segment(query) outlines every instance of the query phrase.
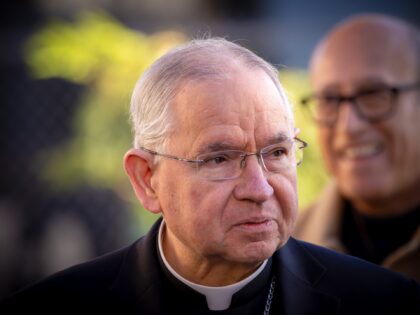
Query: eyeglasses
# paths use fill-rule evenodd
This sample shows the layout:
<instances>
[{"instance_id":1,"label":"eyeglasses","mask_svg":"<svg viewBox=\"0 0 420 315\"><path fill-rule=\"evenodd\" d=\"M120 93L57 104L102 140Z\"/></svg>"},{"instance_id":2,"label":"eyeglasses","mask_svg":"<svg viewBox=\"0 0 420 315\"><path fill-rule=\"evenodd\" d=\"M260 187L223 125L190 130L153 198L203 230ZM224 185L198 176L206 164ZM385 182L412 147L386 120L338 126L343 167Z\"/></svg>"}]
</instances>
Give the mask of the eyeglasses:
<instances>
[{"instance_id":1,"label":"eyeglasses","mask_svg":"<svg viewBox=\"0 0 420 315\"><path fill-rule=\"evenodd\" d=\"M331 94L319 95L312 95L301 100L301 104L306 108L317 123L328 126L333 126L337 119L339 106L348 101L352 106L359 118L365 120L372 122L377 122L385 119L391 116L395 108L396 100L400 93L412 90L420 89L420 82L398 86L385 86L367 89L362 90L355 94L350 96L344 96Z\"/></svg>"},{"instance_id":2,"label":"eyeglasses","mask_svg":"<svg viewBox=\"0 0 420 315\"><path fill-rule=\"evenodd\" d=\"M301 163L303 159L303 150L308 144L298 138L293 139L289 139L281 143L272 145L265 147L254 153L249 153L237 150L229 150L217 151L198 155L196 160L177 157L172 155L159 153L155 151L141 147L140 149L153 155L159 156L184 162L190 163L196 167L199 175L205 179L214 180L224 180L237 178L241 175L242 170L246 163L246 157L255 155L264 171L272 173L281 173Z\"/></svg>"}]
</instances>

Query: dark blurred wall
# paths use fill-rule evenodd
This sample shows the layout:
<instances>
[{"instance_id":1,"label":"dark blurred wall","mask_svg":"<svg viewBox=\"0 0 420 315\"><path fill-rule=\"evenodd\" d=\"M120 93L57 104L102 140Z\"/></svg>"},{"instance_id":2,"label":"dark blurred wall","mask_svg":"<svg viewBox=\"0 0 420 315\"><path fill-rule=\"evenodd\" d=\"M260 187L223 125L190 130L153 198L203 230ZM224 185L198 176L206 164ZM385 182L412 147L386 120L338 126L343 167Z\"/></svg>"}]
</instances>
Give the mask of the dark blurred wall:
<instances>
[{"instance_id":1,"label":"dark blurred wall","mask_svg":"<svg viewBox=\"0 0 420 315\"><path fill-rule=\"evenodd\" d=\"M59 144L72 136L71 123L80 98L83 92L83 87L59 79L37 80L31 79L23 60L23 46L26 39L44 22L45 16L32 1L12 1L3 3L0 18L0 200L0 298L28 283L68 266L95 257L123 246L132 238L128 223L133 221L125 203L114 192L84 185L73 190L64 192L53 192L38 176L36 158L41 151Z\"/></svg>"},{"instance_id":2,"label":"dark blurred wall","mask_svg":"<svg viewBox=\"0 0 420 315\"><path fill-rule=\"evenodd\" d=\"M262 15L264 15L266 26L266 36L258 42L263 48L264 52L272 62L290 67L295 67L306 68L309 57L316 44L327 31L334 25L350 15L366 12L372 12L388 14L405 20L420 27L420 1L416 0L372 0L368 1L364 0L349 0L345 1L323 0L312 1L302 0L263 0L264 6Z\"/></svg>"}]
</instances>

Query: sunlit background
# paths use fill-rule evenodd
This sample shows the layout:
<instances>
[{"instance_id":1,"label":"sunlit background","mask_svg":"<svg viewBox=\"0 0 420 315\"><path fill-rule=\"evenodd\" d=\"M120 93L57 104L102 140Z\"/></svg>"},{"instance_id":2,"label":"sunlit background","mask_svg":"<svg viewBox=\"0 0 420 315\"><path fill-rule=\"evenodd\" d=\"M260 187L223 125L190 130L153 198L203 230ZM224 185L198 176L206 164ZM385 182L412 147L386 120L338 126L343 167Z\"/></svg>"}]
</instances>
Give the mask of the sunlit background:
<instances>
[{"instance_id":1,"label":"sunlit background","mask_svg":"<svg viewBox=\"0 0 420 315\"><path fill-rule=\"evenodd\" d=\"M30 1L8 1L1 11L0 102L0 298L24 285L70 265L89 259L128 244L146 231L156 217L143 210L136 200L122 167L122 157L131 144L128 110L129 98L135 82L147 66L171 47L192 38L212 35L225 37L249 48L278 67L281 71L280 78L293 104L302 138L309 143L303 163L299 168L299 190L301 207L313 201L328 179L319 155L314 126L299 108L299 98L310 91L306 69L310 54L316 43L331 26L350 14L364 12L382 12L403 18L420 26L420 7L417 1L380 0L376 1L230 0L98 0L92 1L36 0Z\"/></svg>"}]
</instances>

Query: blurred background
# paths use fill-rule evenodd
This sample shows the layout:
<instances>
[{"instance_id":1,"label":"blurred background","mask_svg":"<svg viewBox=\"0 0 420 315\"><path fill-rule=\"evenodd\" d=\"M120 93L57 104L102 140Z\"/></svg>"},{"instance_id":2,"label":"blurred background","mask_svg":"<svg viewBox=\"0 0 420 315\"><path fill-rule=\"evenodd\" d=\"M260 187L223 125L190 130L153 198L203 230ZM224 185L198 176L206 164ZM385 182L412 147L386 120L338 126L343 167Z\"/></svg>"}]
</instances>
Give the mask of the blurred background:
<instances>
[{"instance_id":1,"label":"blurred background","mask_svg":"<svg viewBox=\"0 0 420 315\"><path fill-rule=\"evenodd\" d=\"M280 78L295 106L298 126L302 129L301 137L311 144L299 169L299 188L301 207L313 201L328 179L320 159L312 122L299 110L298 99L310 91L306 70L308 59L316 43L329 28L350 14L365 12L380 12L396 16L420 26L420 3L416 0L356 0L350 1L250 0L16 0L4 2L0 14L0 226L0 299L16 289L70 265L90 259L128 244L146 232L156 217L143 210L136 200L122 168L122 157L131 144L128 109L130 94L136 81L146 67L169 48L188 39L209 35L225 37L249 48L278 67L281 71Z\"/></svg>"}]
</instances>

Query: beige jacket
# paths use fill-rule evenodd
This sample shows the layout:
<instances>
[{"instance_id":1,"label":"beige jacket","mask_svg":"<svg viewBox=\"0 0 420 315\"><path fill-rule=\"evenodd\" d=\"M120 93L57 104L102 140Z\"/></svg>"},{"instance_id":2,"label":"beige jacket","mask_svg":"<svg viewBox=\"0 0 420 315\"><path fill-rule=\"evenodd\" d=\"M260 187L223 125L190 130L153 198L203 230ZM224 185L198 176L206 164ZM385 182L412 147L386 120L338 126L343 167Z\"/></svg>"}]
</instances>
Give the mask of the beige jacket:
<instances>
[{"instance_id":1,"label":"beige jacket","mask_svg":"<svg viewBox=\"0 0 420 315\"><path fill-rule=\"evenodd\" d=\"M298 218L297 225L294 232L294 236L299 239L316 244L344 253L349 253L340 240L340 230L344 204L344 200L340 195L334 182L331 182L324 190L321 194L318 200L307 208L300 211ZM411 240L407 243L391 254L383 261L382 266L401 273L415 279L420 283L420 225Z\"/></svg>"}]
</instances>

